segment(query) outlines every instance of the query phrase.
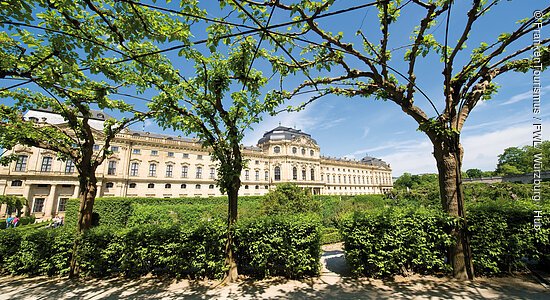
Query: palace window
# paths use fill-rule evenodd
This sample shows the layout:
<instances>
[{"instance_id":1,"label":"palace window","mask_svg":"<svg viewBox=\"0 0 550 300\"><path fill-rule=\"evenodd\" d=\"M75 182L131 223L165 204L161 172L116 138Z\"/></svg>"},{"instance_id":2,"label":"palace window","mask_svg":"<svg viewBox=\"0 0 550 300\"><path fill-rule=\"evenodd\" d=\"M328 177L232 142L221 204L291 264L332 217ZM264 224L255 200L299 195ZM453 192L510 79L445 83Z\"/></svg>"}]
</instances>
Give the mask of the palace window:
<instances>
[{"instance_id":1,"label":"palace window","mask_svg":"<svg viewBox=\"0 0 550 300\"><path fill-rule=\"evenodd\" d=\"M275 146L273 149L274 153L280 153L281 152L281 148L279 146Z\"/></svg>"},{"instance_id":2,"label":"palace window","mask_svg":"<svg viewBox=\"0 0 550 300\"><path fill-rule=\"evenodd\" d=\"M189 158L189 154L187 153L183 153L182 156L182 158L186 159Z\"/></svg>"},{"instance_id":3,"label":"palace window","mask_svg":"<svg viewBox=\"0 0 550 300\"><path fill-rule=\"evenodd\" d=\"M139 164L140 163L134 162L131 163L130 176L138 176Z\"/></svg>"},{"instance_id":4,"label":"palace window","mask_svg":"<svg viewBox=\"0 0 550 300\"><path fill-rule=\"evenodd\" d=\"M43 210L44 205L45 201L45 198L35 198L34 200L32 212L34 213L38 212L42 212Z\"/></svg>"},{"instance_id":5,"label":"palace window","mask_svg":"<svg viewBox=\"0 0 550 300\"><path fill-rule=\"evenodd\" d=\"M66 205L69 198L59 198L58 207L58 212L62 212L66 211Z\"/></svg>"},{"instance_id":6,"label":"palace window","mask_svg":"<svg viewBox=\"0 0 550 300\"><path fill-rule=\"evenodd\" d=\"M182 166L182 178L187 178L188 176L188 166Z\"/></svg>"},{"instance_id":7,"label":"palace window","mask_svg":"<svg viewBox=\"0 0 550 300\"><path fill-rule=\"evenodd\" d=\"M281 179L281 171L279 166L276 166L274 169L274 174L275 172L274 177L275 181L280 181Z\"/></svg>"},{"instance_id":8,"label":"palace window","mask_svg":"<svg viewBox=\"0 0 550 300\"><path fill-rule=\"evenodd\" d=\"M152 177L156 177L156 169L157 165L155 163L151 163L149 167L149 176Z\"/></svg>"},{"instance_id":9,"label":"palace window","mask_svg":"<svg viewBox=\"0 0 550 300\"><path fill-rule=\"evenodd\" d=\"M114 183L113 182L109 182L107 183L106 184L106 188L108 189L109 188L113 188L114 187Z\"/></svg>"},{"instance_id":10,"label":"palace window","mask_svg":"<svg viewBox=\"0 0 550 300\"><path fill-rule=\"evenodd\" d=\"M116 173L116 161L109 161L108 164L108 175L115 175Z\"/></svg>"},{"instance_id":11,"label":"palace window","mask_svg":"<svg viewBox=\"0 0 550 300\"><path fill-rule=\"evenodd\" d=\"M75 167L74 162L70 159L69 158L66 162L65 171L65 173L70 174L75 172Z\"/></svg>"},{"instance_id":12,"label":"palace window","mask_svg":"<svg viewBox=\"0 0 550 300\"><path fill-rule=\"evenodd\" d=\"M148 186L149 190L150 189L154 188L155 184L153 183L149 183Z\"/></svg>"},{"instance_id":13,"label":"palace window","mask_svg":"<svg viewBox=\"0 0 550 300\"><path fill-rule=\"evenodd\" d=\"M158 150L151 150L151 156L158 156Z\"/></svg>"},{"instance_id":14,"label":"palace window","mask_svg":"<svg viewBox=\"0 0 550 300\"><path fill-rule=\"evenodd\" d=\"M302 169L302 180L305 181L306 179L306 169Z\"/></svg>"},{"instance_id":15,"label":"palace window","mask_svg":"<svg viewBox=\"0 0 550 300\"><path fill-rule=\"evenodd\" d=\"M260 178L260 174L259 170L256 170L255 173L255 180L257 181L261 180L258 178Z\"/></svg>"},{"instance_id":16,"label":"palace window","mask_svg":"<svg viewBox=\"0 0 550 300\"><path fill-rule=\"evenodd\" d=\"M293 180L297 180L298 177L297 172L297 168L295 167L293 167Z\"/></svg>"},{"instance_id":17,"label":"palace window","mask_svg":"<svg viewBox=\"0 0 550 300\"><path fill-rule=\"evenodd\" d=\"M165 184L165 188L167 189L171 188L171 184L170 183L166 183L168 184Z\"/></svg>"},{"instance_id":18,"label":"palace window","mask_svg":"<svg viewBox=\"0 0 550 300\"><path fill-rule=\"evenodd\" d=\"M136 183L130 183L129 186L129 188L133 188L131 189L136 188Z\"/></svg>"},{"instance_id":19,"label":"palace window","mask_svg":"<svg viewBox=\"0 0 550 300\"><path fill-rule=\"evenodd\" d=\"M215 179L215 174L216 176L215 172L215 168L210 168L210 179Z\"/></svg>"},{"instance_id":20,"label":"palace window","mask_svg":"<svg viewBox=\"0 0 550 300\"><path fill-rule=\"evenodd\" d=\"M100 149L100 145L96 144L94 144L93 147L93 151L99 151Z\"/></svg>"},{"instance_id":21,"label":"palace window","mask_svg":"<svg viewBox=\"0 0 550 300\"><path fill-rule=\"evenodd\" d=\"M139 149L133 149L132 152L132 154L140 154L141 152L141 150Z\"/></svg>"},{"instance_id":22,"label":"palace window","mask_svg":"<svg viewBox=\"0 0 550 300\"><path fill-rule=\"evenodd\" d=\"M201 179L202 177L202 167L197 167L196 172L196 177L197 179Z\"/></svg>"},{"instance_id":23,"label":"palace window","mask_svg":"<svg viewBox=\"0 0 550 300\"><path fill-rule=\"evenodd\" d=\"M119 152L119 146L112 146L110 147L111 151L111 152L115 153Z\"/></svg>"},{"instance_id":24,"label":"palace window","mask_svg":"<svg viewBox=\"0 0 550 300\"><path fill-rule=\"evenodd\" d=\"M310 170L311 180L314 181L315 179L315 170L313 168Z\"/></svg>"},{"instance_id":25,"label":"palace window","mask_svg":"<svg viewBox=\"0 0 550 300\"><path fill-rule=\"evenodd\" d=\"M186 184L181 184L180 187L182 189L186 189Z\"/></svg>"},{"instance_id":26,"label":"palace window","mask_svg":"<svg viewBox=\"0 0 550 300\"><path fill-rule=\"evenodd\" d=\"M265 181L267 181L269 180L269 172L267 171L265 171L265 179L264 177Z\"/></svg>"},{"instance_id":27,"label":"palace window","mask_svg":"<svg viewBox=\"0 0 550 300\"><path fill-rule=\"evenodd\" d=\"M197 158L198 160L202 160L203 159L203 155L197 155Z\"/></svg>"},{"instance_id":28,"label":"palace window","mask_svg":"<svg viewBox=\"0 0 550 300\"><path fill-rule=\"evenodd\" d=\"M195 189L201 189L201 185L199 184L198 183L195 187Z\"/></svg>"},{"instance_id":29,"label":"palace window","mask_svg":"<svg viewBox=\"0 0 550 300\"><path fill-rule=\"evenodd\" d=\"M174 157L174 152L168 152L167 155L169 157Z\"/></svg>"},{"instance_id":30,"label":"palace window","mask_svg":"<svg viewBox=\"0 0 550 300\"><path fill-rule=\"evenodd\" d=\"M306 149L302 148L301 151L302 155L305 155L306 153Z\"/></svg>"},{"instance_id":31,"label":"palace window","mask_svg":"<svg viewBox=\"0 0 550 300\"><path fill-rule=\"evenodd\" d=\"M310 156L314 156L314 150L310 150Z\"/></svg>"},{"instance_id":32,"label":"palace window","mask_svg":"<svg viewBox=\"0 0 550 300\"><path fill-rule=\"evenodd\" d=\"M53 158L51 157L43 157L41 168L41 172L51 172L52 170L52 164Z\"/></svg>"},{"instance_id":33,"label":"palace window","mask_svg":"<svg viewBox=\"0 0 550 300\"><path fill-rule=\"evenodd\" d=\"M166 165L166 177L170 177L169 178L173 177L173 165Z\"/></svg>"},{"instance_id":34,"label":"palace window","mask_svg":"<svg viewBox=\"0 0 550 300\"><path fill-rule=\"evenodd\" d=\"M209 189L214 189L214 185L212 183L210 186L209 184Z\"/></svg>"},{"instance_id":35,"label":"palace window","mask_svg":"<svg viewBox=\"0 0 550 300\"><path fill-rule=\"evenodd\" d=\"M26 171L27 162L28 160L28 156L26 155L19 155L16 163L15 170L16 171L22 172Z\"/></svg>"},{"instance_id":36,"label":"palace window","mask_svg":"<svg viewBox=\"0 0 550 300\"><path fill-rule=\"evenodd\" d=\"M24 183L20 180L15 180L11 181L11 186L17 187L22 186L22 183Z\"/></svg>"},{"instance_id":37,"label":"palace window","mask_svg":"<svg viewBox=\"0 0 550 300\"><path fill-rule=\"evenodd\" d=\"M245 170L245 180L249 180L249 170Z\"/></svg>"},{"instance_id":38,"label":"palace window","mask_svg":"<svg viewBox=\"0 0 550 300\"><path fill-rule=\"evenodd\" d=\"M292 147L292 153L295 154L297 153L297 148L296 147Z\"/></svg>"}]
</instances>

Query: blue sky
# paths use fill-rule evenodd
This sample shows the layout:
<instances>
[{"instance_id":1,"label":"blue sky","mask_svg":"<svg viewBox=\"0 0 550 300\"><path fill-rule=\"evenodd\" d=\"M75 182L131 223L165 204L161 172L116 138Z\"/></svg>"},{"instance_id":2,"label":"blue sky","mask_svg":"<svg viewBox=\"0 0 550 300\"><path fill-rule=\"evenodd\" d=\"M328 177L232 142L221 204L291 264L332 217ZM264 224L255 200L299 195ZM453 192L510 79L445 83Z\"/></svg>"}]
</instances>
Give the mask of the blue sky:
<instances>
[{"instance_id":1,"label":"blue sky","mask_svg":"<svg viewBox=\"0 0 550 300\"><path fill-rule=\"evenodd\" d=\"M418 125L393 103L363 98L350 99L333 96L327 96L307 106L302 112L284 113L274 116L265 115L262 121L246 133L243 144L254 145L262 135L280 124L307 132L319 143L322 155L358 159L366 155L379 157L391 164L394 177L406 172L413 173L436 173L431 143L424 134L416 130ZM467 121L462 134L462 140L465 151L463 169L476 168L484 170L494 170L497 162L497 156L507 147L528 145L532 140L532 74L510 73L499 77L495 80L501 87L494 98L477 106ZM483 41L490 43L502 32L510 32L517 27L516 20L531 16L536 9L543 9L547 1L502 1L476 23L468 42L466 51L457 57L459 68L468 58L471 50ZM323 27L332 32L342 31L346 42L359 43L355 33L359 28L371 39L378 40L380 35L376 8L366 8L319 21ZM410 5L401 12L401 20L390 29L391 35L390 49L395 49L391 66L405 73L407 64L402 59L405 49L401 47L410 43L409 37L413 28L424 13ZM441 63L436 55L429 55L419 61L416 71L418 79L417 85L441 108L442 84L443 80ZM452 46L461 34L465 20L465 10L470 1L459 0L454 4L450 21L449 40ZM543 138L548 140L550 106L545 100L550 92L550 77L547 71L541 78L543 89L541 113L543 120ZM156 132L162 131L151 119L136 125L134 129ZM435 115L428 102L417 93L415 104L426 110L431 117ZM222 16L215 6L217 1L203 1L200 5L210 9L210 16ZM364 1L336 1L335 9L368 2ZM440 42L445 32L443 26L436 26L430 30ZM275 24L287 20L287 15L276 11L271 22ZM309 100L303 94L289 103L294 104ZM533 42L529 36L518 43L523 47ZM298 76L294 82L285 83L285 87L291 88L293 84L304 79ZM144 102L128 99L139 107L144 107ZM542 38L550 36L548 29L543 29ZM254 67L264 68L263 62L257 62ZM198 40L203 33L193 32ZM169 57L176 58L175 53L168 53ZM275 88L275 82L266 88ZM157 5L162 5L163 1L157 1ZM172 3L170 7L175 8L177 4ZM359 64L351 64L363 69ZM441 16L438 21L445 21Z\"/></svg>"}]
</instances>

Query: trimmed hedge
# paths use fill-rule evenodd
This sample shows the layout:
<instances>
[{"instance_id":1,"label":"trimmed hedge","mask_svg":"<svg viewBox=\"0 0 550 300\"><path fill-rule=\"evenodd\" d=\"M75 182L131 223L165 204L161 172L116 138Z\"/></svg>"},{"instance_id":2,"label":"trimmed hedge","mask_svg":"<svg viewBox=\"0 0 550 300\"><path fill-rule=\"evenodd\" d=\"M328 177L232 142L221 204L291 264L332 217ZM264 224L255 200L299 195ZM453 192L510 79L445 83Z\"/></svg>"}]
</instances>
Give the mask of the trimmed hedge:
<instances>
[{"instance_id":1,"label":"trimmed hedge","mask_svg":"<svg viewBox=\"0 0 550 300\"><path fill-rule=\"evenodd\" d=\"M355 213L344 220L341 227L341 232L345 245L346 258L354 274L376 277L386 277L411 271L424 274L432 274L437 272L446 271L448 267L445 262L444 248L452 243L451 236L444 230L452 224L453 220L438 210L414 207L408 207L396 208L392 207L379 209L366 213Z\"/></svg>"},{"instance_id":2,"label":"trimmed hedge","mask_svg":"<svg viewBox=\"0 0 550 300\"><path fill-rule=\"evenodd\" d=\"M150 273L156 275L180 278L185 277L196 278L200 277L219 278L224 275L224 252L226 237L226 227L225 222L215 220L198 222L193 225L146 225L129 228L120 228L113 226L99 226L88 231L81 237L79 255L82 276L91 277L120 276L137 277ZM256 277L281 276L296 278L318 274L320 253L319 222L309 217L301 216L285 217L278 217L244 221L238 224L235 237L236 249L242 274L249 274ZM33 230L26 232L14 230L7 230L0 233L0 273L36 275L63 275L67 273L70 255L75 234L66 228Z\"/></svg>"},{"instance_id":3,"label":"trimmed hedge","mask_svg":"<svg viewBox=\"0 0 550 300\"><path fill-rule=\"evenodd\" d=\"M341 233L344 240L347 259L355 274L379 277L385 277L412 271L419 273L432 274L449 271L449 266L444 262L447 255L447 246L453 242L448 233L455 221L438 210L411 206L405 206L400 208L391 207L379 209L368 213L356 213L348 217L342 222ZM477 275L497 275L517 270L521 264L522 259L533 259L547 264L550 257L550 205L543 206L543 227L539 230L533 229L533 211L535 207L534 203L519 201L503 201L474 202L467 206L467 212L474 268Z\"/></svg>"},{"instance_id":4,"label":"trimmed hedge","mask_svg":"<svg viewBox=\"0 0 550 300\"><path fill-rule=\"evenodd\" d=\"M259 278L274 276L283 276L287 278L300 278L306 276L314 276L319 274L320 266L320 222L317 217L310 215L295 215L293 216L284 216L266 217L249 220L240 223L236 231L236 243L238 264L240 273Z\"/></svg>"},{"instance_id":5,"label":"trimmed hedge","mask_svg":"<svg viewBox=\"0 0 550 300\"><path fill-rule=\"evenodd\" d=\"M190 210L196 205L209 205L212 207L220 207L219 214L227 214L227 197L215 197L203 198L197 197L175 198L157 198L135 197L128 198L118 197L105 197L103 198L96 198L94 204L93 211L100 216L99 224L102 225L122 227L127 227L129 217L133 215L135 207L140 205L147 206L187 206ZM254 214L257 209L255 209L259 204L261 197L257 196L241 196L239 199L239 212L244 216ZM79 203L79 199L71 199L67 202L65 216L65 223L69 226L76 226Z\"/></svg>"}]
</instances>

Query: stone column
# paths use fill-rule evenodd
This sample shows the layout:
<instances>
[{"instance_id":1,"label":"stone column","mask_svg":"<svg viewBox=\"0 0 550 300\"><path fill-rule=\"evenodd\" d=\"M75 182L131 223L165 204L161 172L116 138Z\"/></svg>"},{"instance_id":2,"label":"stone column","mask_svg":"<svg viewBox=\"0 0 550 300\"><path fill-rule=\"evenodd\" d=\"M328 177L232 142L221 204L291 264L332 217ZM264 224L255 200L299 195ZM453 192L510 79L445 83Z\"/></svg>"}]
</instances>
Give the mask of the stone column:
<instances>
[{"instance_id":1,"label":"stone column","mask_svg":"<svg viewBox=\"0 0 550 300\"><path fill-rule=\"evenodd\" d=\"M57 191L58 185L56 184L51 184L50 187L50 191L46 200L46 202L44 205L44 217L47 218L51 218L53 212L54 213L55 212L57 208L55 207L57 203Z\"/></svg>"},{"instance_id":2,"label":"stone column","mask_svg":"<svg viewBox=\"0 0 550 300\"><path fill-rule=\"evenodd\" d=\"M79 185L74 185L74 191L72 197L73 198L78 199L79 197Z\"/></svg>"},{"instance_id":3,"label":"stone column","mask_svg":"<svg viewBox=\"0 0 550 300\"><path fill-rule=\"evenodd\" d=\"M24 207L24 211L26 212L26 215L30 215L31 214L32 202L33 201L31 193L32 188L32 184L25 183L23 194L23 197L26 199L27 203L26 207Z\"/></svg>"}]
</instances>

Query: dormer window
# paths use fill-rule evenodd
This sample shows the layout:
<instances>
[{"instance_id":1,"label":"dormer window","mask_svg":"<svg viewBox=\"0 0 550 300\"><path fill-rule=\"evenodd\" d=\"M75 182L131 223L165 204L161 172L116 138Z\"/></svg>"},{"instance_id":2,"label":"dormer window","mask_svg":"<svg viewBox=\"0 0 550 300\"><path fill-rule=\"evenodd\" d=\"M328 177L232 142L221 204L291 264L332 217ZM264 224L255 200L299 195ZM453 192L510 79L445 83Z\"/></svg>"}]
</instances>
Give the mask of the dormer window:
<instances>
[{"instance_id":1,"label":"dormer window","mask_svg":"<svg viewBox=\"0 0 550 300\"><path fill-rule=\"evenodd\" d=\"M104 115L100 113L98 113L97 116L98 119L104 119Z\"/></svg>"},{"instance_id":2,"label":"dormer window","mask_svg":"<svg viewBox=\"0 0 550 300\"><path fill-rule=\"evenodd\" d=\"M281 148L279 146L275 146L273 150L275 154L276 153L280 153L281 152Z\"/></svg>"},{"instance_id":3,"label":"dormer window","mask_svg":"<svg viewBox=\"0 0 550 300\"><path fill-rule=\"evenodd\" d=\"M302 155L305 155L306 153L306 149L302 148L301 151Z\"/></svg>"}]
</instances>

